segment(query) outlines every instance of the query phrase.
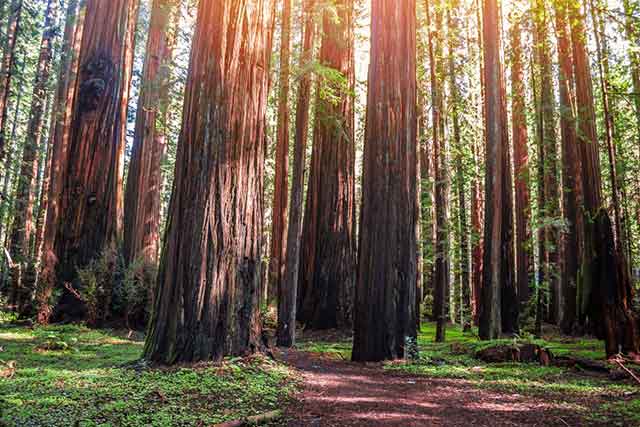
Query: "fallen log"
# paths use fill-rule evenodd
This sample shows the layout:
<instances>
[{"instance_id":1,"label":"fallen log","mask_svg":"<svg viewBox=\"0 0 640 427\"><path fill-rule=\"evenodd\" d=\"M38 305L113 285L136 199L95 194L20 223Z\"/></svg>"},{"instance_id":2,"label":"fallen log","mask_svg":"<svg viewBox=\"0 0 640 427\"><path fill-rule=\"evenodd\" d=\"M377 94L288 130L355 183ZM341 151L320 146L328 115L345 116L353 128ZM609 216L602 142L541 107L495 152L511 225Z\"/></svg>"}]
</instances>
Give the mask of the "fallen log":
<instances>
[{"instance_id":1,"label":"fallen log","mask_svg":"<svg viewBox=\"0 0 640 427\"><path fill-rule=\"evenodd\" d=\"M528 343L523 344L505 345L498 345L486 348L476 352L475 357L478 359L488 363L516 362L533 363L539 363L544 366L548 366L553 358L550 351L536 344Z\"/></svg>"},{"instance_id":2,"label":"fallen log","mask_svg":"<svg viewBox=\"0 0 640 427\"><path fill-rule=\"evenodd\" d=\"M267 423L268 422L276 420L282 416L282 410L274 410L259 415L251 416L238 420L227 421L227 422L216 424L212 427L238 427L255 426Z\"/></svg>"}]
</instances>

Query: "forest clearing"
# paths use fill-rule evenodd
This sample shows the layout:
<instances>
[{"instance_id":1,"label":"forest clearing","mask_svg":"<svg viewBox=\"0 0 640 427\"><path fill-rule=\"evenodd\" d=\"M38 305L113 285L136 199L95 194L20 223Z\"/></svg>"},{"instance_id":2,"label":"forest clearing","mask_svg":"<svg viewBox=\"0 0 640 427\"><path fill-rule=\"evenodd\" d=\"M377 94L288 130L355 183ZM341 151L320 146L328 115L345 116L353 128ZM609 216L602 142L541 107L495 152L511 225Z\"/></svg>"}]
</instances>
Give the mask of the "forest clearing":
<instances>
[{"instance_id":1,"label":"forest clearing","mask_svg":"<svg viewBox=\"0 0 640 427\"><path fill-rule=\"evenodd\" d=\"M640 0L0 0L0 426L399 426L584 426L640 426Z\"/></svg>"},{"instance_id":2,"label":"forest clearing","mask_svg":"<svg viewBox=\"0 0 640 427\"><path fill-rule=\"evenodd\" d=\"M141 335L124 331L96 330L74 325L28 328L4 323L0 329L3 346L0 361L19 360L9 381L5 369L0 370L0 421L6 425L89 426L106 425L123 426L226 425L222 423L266 414L272 416L258 425L289 426L330 426L521 425L532 426L595 425L628 426L640 425L640 385L629 379L611 380L610 374L573 367L542 366L537 363L487 363L474 357L475 352L497 343L482 343L472 334L451 326L448 344L434 344L435 324L424 324L418 339L422 356L419 360L361 365L350 362L351 344L349 337L338 331L303 334L297 349L278 351L271 357L264 355L227 359L218 363L201 363L170 368L155 368L138 364L142 348ZM534 340L559 357L569 355L595 361L604 361L602 343L597 340L554 337L550 340Z\"/></svg>"}]
</instances>

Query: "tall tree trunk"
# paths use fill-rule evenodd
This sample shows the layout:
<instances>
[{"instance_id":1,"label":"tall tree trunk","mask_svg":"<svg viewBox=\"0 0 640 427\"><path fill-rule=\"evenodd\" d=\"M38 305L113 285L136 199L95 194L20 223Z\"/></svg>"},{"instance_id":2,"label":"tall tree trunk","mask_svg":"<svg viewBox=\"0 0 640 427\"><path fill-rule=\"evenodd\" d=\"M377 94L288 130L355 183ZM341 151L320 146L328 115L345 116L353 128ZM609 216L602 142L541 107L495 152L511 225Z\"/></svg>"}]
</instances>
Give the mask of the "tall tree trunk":
<instances>
[{"instance_id":1,"label":"tall tree trunk","mask_svg":"<svg viewBox=\"0 0 640 427\"><path fill-rule=\"evenodd\" d=\"M407 345L417 339L415 304L417 232L416 226L418 206L416 196L416 21L414 0L373 0L371 18L371 52L365 142L359 262L356 295L354 340L352 356L354 361L375 361L405 357L416 346Z\"/></svg>"},{"instance_id":2,"label":"tall tree trunk","mask_svg":"<svg viewBox=\"0 0 640 427\"><path fill-rule=\"evenodd\" d=\"M62 216L61 203L61 192L66 179L70 131L76 88L77 73L79 66L79 55L82 38L86 8L86 0L70 0L67 7L65 27L58 79L53 110L54 123L50 137L51 156L49 170L49 184L42 247L42 257L41 268L36 291L36 303L38 307L37 321L42 324L48 323L51 315L52 297L56 281L55 269L58 261L55 251L55 243L58 224Z\"/></svg>"},{"instance_id":3,"label":"tall tree trunk","mask_svg":"<svg viewBox=\"0 0 640 427\"><path fill-rule=\"evenodd\" d=\"M472 190L473 199L472 202L472 227L474 240L472 248L472 270L473 312L474 324L478 325L480 317L480 307L482 298L483 264L484 259L483 228L482 220L483 212L483 195L480 180L480 165L482 161L481 148L486 144L487 132L485 124L486 120L486 113L483 52L482 50L483 36L480 0L475 0L477 47L477 55L476 59L480 78L480 88L477 105L477 118L481 124L482 131L479 137L480 144L478 145L474 139L473 146L472 144L474 160L474 176Z\"/></svg>"},{"instance_id":4,"label":"tall tree trunk","mask_svg":"<svg viewBox=\"0 0 640 427\"><path fill-rule=\"evenodd\" d=\"M352 327L352 311L355 276L356 249L355 236L355 168L354 100L352 93L355 87L353 43L353 4L351 0L340 0L335 3L337 15L326 9L323 19L323 37L319 60L322 65L335 71L340 77L317 82L326 89L317 93L313 156L311 163L311 182L308 190L304 225L303 244L315 258L305 260L309 288L304 302L301 316L307 328L314 329L348 328ZM322 94L329 89L331 98ZM335 103L332 97L337 97L340 101Z\"/></svg>"},{"instance_id":5,"label":"tall tree trunk","mask_svg":"<svg viewBox=\"0 0 640 427\"><path fill-rule=\"evenodd\" d=\"M6 154L6 130L8 114L8 102L13 75L13 71L15 59L15 49L17 37L20 30L20 26L23 6L23 0L12 0L9 6L9 20L7 26L3 57L0 72L0 161L3 160Z\"/></svg>"},{"instance_id":6,"label":"tall tree trunk","mask_svg":"<svg viewBox=\"0 0 640 427\"><path fill-rule=\"evenodd\" d=\"M501 123L502 149L502 166L503 180L502 189L503 193L502 200L502 220L503 224L501 230L502 235L501 244L502 248L501 279L502 284L501 311L502 332L511 335L518 333L519 303L518 305L514 245L514 212L513 179L509 135L506 86L504 75L504 68L501 64L499 73L500 81ZM503 24L501 4L499 7L500 31Z\"/></svg>"},{"instance_id":7,"label":"tall tree trunk","mask_svg":"<svg viewBox=\"0 0 640 427\"><path fill-rule=\"evenodd\" d=\"M582 182L580 173L581 167L578 151L575 117L575 105L574 82L572 66L572 53L568 26L567 1L559 1L555 3L556 15L556 29L559 63L560 123L562 144L563 210L564 217L567 228L562 239L563 245L562 256L563 260L561 277L562 283L562 311L561 327L564 333L569 334L573 332L575 326L577 311L577 284L583 238L582 233L583 228L582 217L579 210L582 205Z\"/></svg>"},{"instance_id":8,"label":"tall tree trunk","mask_svg":"<svg viewBox=\"0 0 640 427\"><path fill-rule=\"evenodd\" d=\"M585 18L579 4L570 3L571 28L575 79L578 110L580 152L584 193L584 210L585 242L581 270L581 279L579 291L579 319L583 322L588 318L591 323L590 327L605 339L607 356L612 356L619 352L639 353L640 349L640 338L636 321L631 310L632 292L631 283L621 267L621 261L616 259L615 242L611 222L605 209L602 208L602 194L593 91L586 44Z\"/></svg>"},{"instance_id":9,"label":"tall tree trunk","mask_svg":"<svg viewBox=\"0 0 640 427\"><path fill-rule=\"evenodd\" d=\"M459 261L460 295L455 297L460 303L459 317L460 323L464 330L469 330L471 326L470 305L470 278L468 212L466 206L466 191L464 177L464 167L463 163L464 149L461 136L460 115L459 111L461 100L457 78L459 71L454 56L460 44L457 24L452 16L452 12L447 9L447 25L449 29L449 49L448 60L451 97L452 122L455 157L456 182L458 201ZM451 6L451 10L455 12L459 6L456 1Z\"/></svg>"},{"instance_id":10,"label":"tall tree trunk","mask_svg":"<svg viewBox=\"0 0 640 427\"><path fill-rule=\"evenodd\" d=\"M10 248L13 259L12 278L11 282L13 298L8 302L16 307L19 314L26 315L31 311L31 299L33 291L31 287L35 282L35 278L30 279L25 276L29 272L31 234L33 230L33 220L35 193L37 192L36 184L37 168L37 154L41 140L44 109L47 96L47 87L49 79L53 48L53 40L56 34L58 9L58 2L54 0L48 0L45 15L45 19L39 54L28 122L14 205L14 216L10 242Z\"/></svg>"},{"instance_id":11,"label":"tall tree trunk","mask_svg":"<svg viewBox=\"0 0 640 427\"><path fill-rule=\"evenodd\" d=\"M275 2L271 0L203 0L199 5L186 93L184 117L176 162L176 175L169 216L168 227L159 270L154 309L145 346L144 358L168 364L217 359L227 355L239 355L255 351L259 344L261 325L259 315L262 224L262 197L265 148L265 123Z\"/></svg>"},{"instance_id":12,"label":"tall tree trunk","mask_svg":"<svg viewBox=\"0 0 640 427\"><path fill-rule=\"evenodd\" d=\"M305 159L308 135L309 109L311 98L311 75L308 71L303 76L300 82L296 110L294 158L288 232L287 239L285 272L278 294L278 318L277 341L278 346L290 347L295 344L296 322L304 295L300 295L306 290L303 286L303 279L299 273L299 269L301 258L302 208L303 200ZM316 29L314 19L316 0L305 0L304 7L304 21L302 63L304 67L313 60L314 41Z\"/></svg>"},{"instance_id":13,"label":"tall tree trunk","mask_svg":"<svg viewBox=\"0 0 640 427\"><path fill-rule=\"evenodd\" d=\"M542 124L542 139L544 155L544 206L543 213L544 217L546 265L546 281L549 291L549 305L547 315L547 320L552 323L558 323L560 318L560 292L558 244L559 238L557 228L552 224L560 215L560 202L558 182L558 161L555 110L555 102L550 54L551 50L548 35L548 13L547 6L544 0L535 0L536 15L534 21L536 36L536 56L540 82L540 101Z\"/></svg>"},{"instance_id":14,"label":"tall tree trunk","mask_svg":"<svg viewBox=\"0 0 640 427\"><path fill-rule=\"evenodd\" d=\"M124 240L123 249L125 262L129 265L140 259L146 267L156 268L159 247L160 201L162 180L160 166L165 151L168 120L171 64L176 37L178 12L175 0L154 0L151 15L142 80L142 86L136 113L136 123L124 202Z\"/></svg>"},{"instance_id":15,"label":"tall tree trunk","mask_svg":"<svg viewBox=\"0 0 640 427\"><path fill-rule=\"evenodd\" d=\"M289 139L289 116L290 68L291 0L282 0L281 42L280 49L280 68L278 101L277 124L276 155L274 190L274 195L272 211L272 221L271 244L269 262L268 301L272 302L276 299L283 273L285 263L287 230L287 217L288 169Z\"/></svg>"},{"instance_id":16,"label":"tall tree trunk","mask_svg":"<svg viewBox=\"0 0 640 427\"><path fill-rule=\"evenodd\" d=\"M521 38L521 24L522 16L518 15L514 17L511 30L511 45L512 55L511 59L512 121L513 147L515 182L516 264L517 275L516 279L520 313L525 314L530 300L531 294L530 288L533 278L532 266L533 266L530 217L531 211L529 187L530 174L529 169L528 140L526 109L526 93Z\"/></svg>"},{"instance_id":17,"label":"tall tree trunk","mask_svg":"<svg viewBox=\"0 0 640 427\"><path fill-rule=\"evenodd\" d=\"M66 214L61 215L56 234L55 254L58 261L57 270L58 283L70 283L77 289L81 288L76 271L100 257L104 251L114 249L121 231L122 213L122 188L127 106L133 59L133 47L137 9L137 0L117 0L106 4L99 0L88 0L84 30L79 55L79 74L77 78L68 145L68 158L64 172L64 182L60 197L60 211ZM84 317L87 311L70 291L64 292L59 304L61 316ZM98 313L95 321L100 321L107 317L110 295L110 289L102 289L97 302Z\"/></svg>"},{"instance_id":18,"label":"tall tree trunk","mask_svg":"<svg viewBox=\"0 0 640 427\"><path fill-rule=\"evenodd\" d=\"M444 342L448 312L449 265L446 194L447 190L446 177L446 162L443 113L444 109L443 76L444 72L442 46L442 37L435 35L442 30L442 4L436 5L435 28L431 28L431 20L428 2L426 8L427 23L429 34L428 47L429 53L431 88L432 114L432 131L435 201L435 240L434 255L435 259L434 268L434 317L437 323L436 332L436 342Z\"/></svg>"},{"instance_id":19,"label":"tall tree trunk","mask_svg":"<svg viewBox=\"0 0 640 427\"><path fill-rule=\"evenodd\" d=\"M495 339L500 335L502 322L501 315L502 263L503 215L502 205L504 193L503 151L505 150L503 138L500 49L499 12L496 0L485 0L483 12L484 80L486 93L485 100L486 116L485 120L486 132L486 167L485 190L486 197L485 208L483 278L479 325L479 334L482 339Z\"/></svg>"}]
</instances>

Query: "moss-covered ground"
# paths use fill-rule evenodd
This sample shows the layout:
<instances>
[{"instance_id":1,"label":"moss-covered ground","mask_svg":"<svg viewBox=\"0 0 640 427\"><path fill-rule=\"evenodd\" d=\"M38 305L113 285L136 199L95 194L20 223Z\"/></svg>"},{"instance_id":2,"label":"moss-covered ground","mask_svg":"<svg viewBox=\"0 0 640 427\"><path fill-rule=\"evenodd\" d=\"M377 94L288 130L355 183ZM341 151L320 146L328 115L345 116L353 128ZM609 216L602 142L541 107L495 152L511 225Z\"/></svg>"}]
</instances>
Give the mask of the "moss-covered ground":
<instances>
[{"instance_id":1,"label":"moss-covered ground","mask_svg":"<svg viewBox=\"0 0 640 427\"><path fill-rule=\"evenodd\" d=\"M267 412L284 407L294 388L294 382L288 367L261 356L242 359L227 359L223 363L171 368L141 368L134 363L140 357L143 343L110 330L94 330L78 325L26 328L0 325L0 374L4 372L4 378L0 378L0 425L17 426L205 426ZM14 364L15 372L11 372L9 366Z\"/></svg>"}]
</instances>

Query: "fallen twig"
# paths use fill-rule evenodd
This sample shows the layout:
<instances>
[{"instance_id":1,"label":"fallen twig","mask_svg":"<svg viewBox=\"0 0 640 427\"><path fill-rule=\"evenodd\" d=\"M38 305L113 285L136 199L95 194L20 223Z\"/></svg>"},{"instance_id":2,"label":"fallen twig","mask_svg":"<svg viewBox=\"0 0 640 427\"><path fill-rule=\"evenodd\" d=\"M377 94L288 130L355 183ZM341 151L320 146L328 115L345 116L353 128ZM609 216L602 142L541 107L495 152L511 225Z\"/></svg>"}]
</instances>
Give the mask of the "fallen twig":
<instances>
[{"instance_id":1,"label":"fallen twig","mask_svg":"<svg viewBox=\"0 0 640 427\"><path fill-rule=\"evenodd\" d=\"M640 384L640 378L634 373L623 364L620 359L614 359L615 362L625 371L639 384Z\"/></svg>"},{"instance_id":2,"label":"fallen twig","mask_svg":"<svg viewBox=\"0 0 640 427\"><path fill-rule=\"evenodd\" d=\"M248 417L238 420L229 421L222 423L216 424L212 427L243 427L247 426L260 425L265 423L279 418L282 416L282 412L279 410L274 410L266 413Z\"/></svg>"}]
</instances>

